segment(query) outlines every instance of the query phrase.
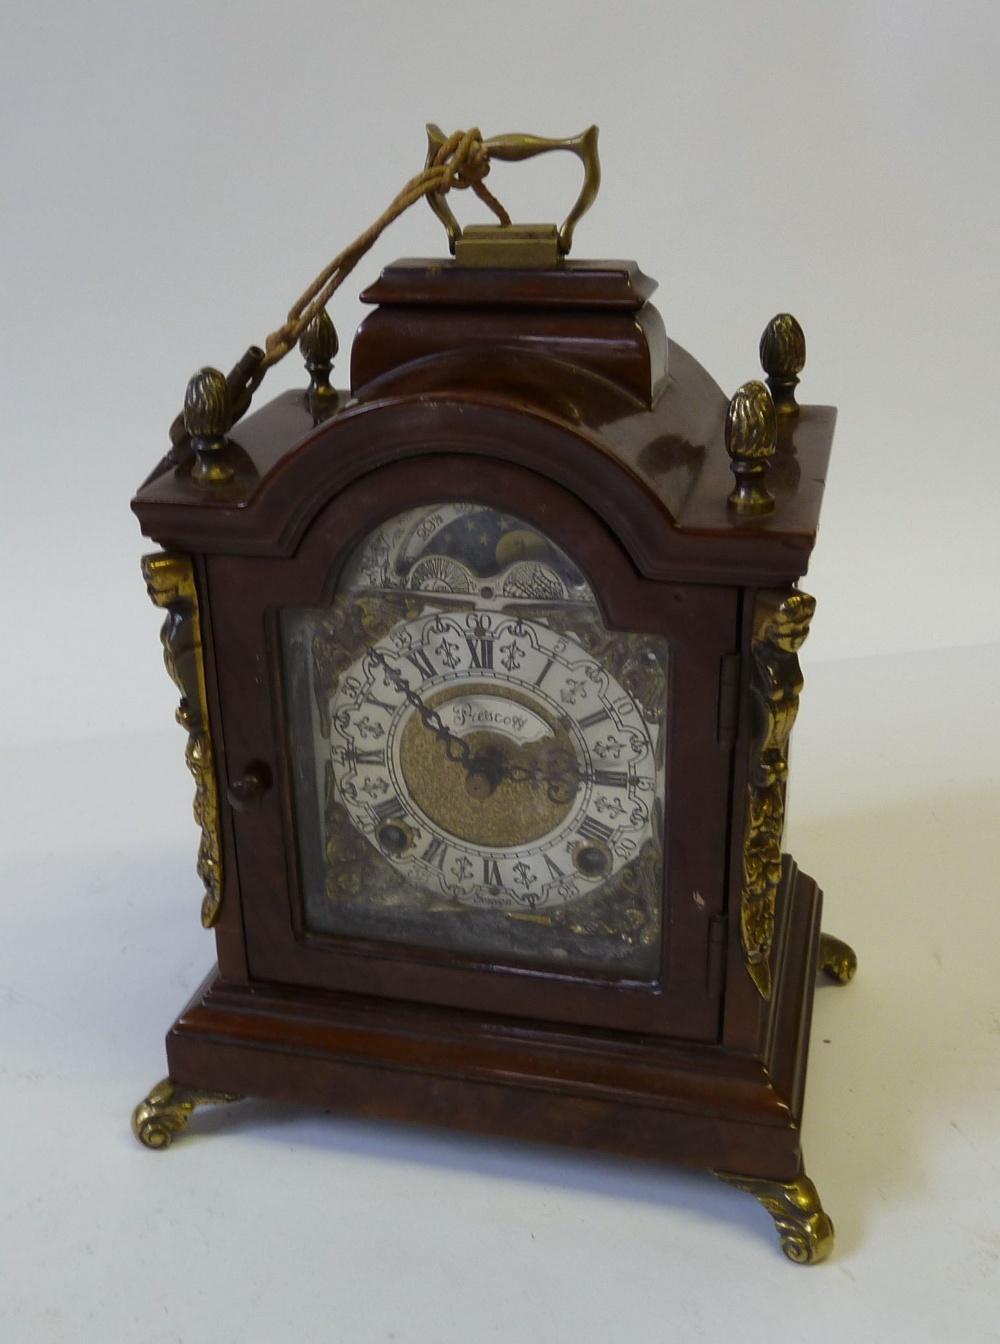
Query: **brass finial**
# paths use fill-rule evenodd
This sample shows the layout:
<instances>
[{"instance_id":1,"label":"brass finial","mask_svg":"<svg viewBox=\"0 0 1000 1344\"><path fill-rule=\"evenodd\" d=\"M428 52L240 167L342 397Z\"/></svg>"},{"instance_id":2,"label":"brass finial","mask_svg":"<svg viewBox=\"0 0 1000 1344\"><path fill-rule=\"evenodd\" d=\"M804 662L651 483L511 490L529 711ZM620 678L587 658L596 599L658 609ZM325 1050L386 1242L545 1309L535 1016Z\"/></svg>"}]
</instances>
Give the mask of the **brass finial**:
<instances>
[{"instance_id":1,"label":"brass finial","mask_svg":"<svg viewBox=\"0 0 1000 1344\"><path fill-rule=\"evenodd\" d=\"M799 408L794 395L800 374L806 362L806 344L803 330L794 316L788 313L781 313L773 317L763 332L760 343L760 358L777 412L781 414L796 414Z\"/></svg>"},{"instance_id":2,"label":"brass finial","mask_svg":"<svg viewBox=\"0 0 1000 1344\"><path fill-rule=\"evenodd\" d=\"M777 420L774 403L768 389L759 381L750 381L739 388L730 401L725 430L726 447L731 459L731 469L736 478L736 484L728 499L730 505L740 514L764 514L774 509L774 499L763 483L776 448Z\"/></svg>"},{"instance_id":3,"label":"brass finial","mask_svg":"<svg viewBox=\"0 0 1000 1344\"><path fill-rule=\"evenodd\" d=\"M309 396L326 397L336 396L336 392L329 382L333 361L339 351L339 342L333 322L326 310L322 309L311 320L300 337L299 349L311 378Z\"/></svg>"},{"instance_id":4,"label":"brass finial","mask_svg":"<svg viewBox=\"0 0 1000 1344\"><path fill-rule=\"evenodd\" d=\"M188 382L185 397L183 415L185 429L190 436L195 455L191 478L199 484L211 486L227 482L234 476L234 469L224 458L228 442L225 436L232 423L232 411L229 387L225 376L215 368L207 367L198 371Z\"/></svg>"}]
</instances>

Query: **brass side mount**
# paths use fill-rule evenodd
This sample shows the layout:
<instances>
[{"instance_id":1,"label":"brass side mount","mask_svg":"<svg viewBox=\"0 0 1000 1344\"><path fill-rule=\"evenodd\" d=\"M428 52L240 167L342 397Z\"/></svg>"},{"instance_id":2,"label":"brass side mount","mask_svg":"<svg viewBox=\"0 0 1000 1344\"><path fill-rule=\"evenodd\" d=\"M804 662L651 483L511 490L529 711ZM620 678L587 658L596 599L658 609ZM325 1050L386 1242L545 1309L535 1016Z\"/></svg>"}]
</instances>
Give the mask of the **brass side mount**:
<instances>
[{"instance_id":1,"label":"brass side mount","mask_svg":"<svg viewBox=\"0 0 1000 1344\"><path fill-rule=\"evenodd\" d=\"M196 868L204 886L201 923L207 928L214 926L222 901L222 853L218 789L208 715L200 616L193 562L189 556L169 551L144 556L141 567L152 602L167 613L161 634L166 669L182 695L176 717L188 734L186 760L196 785L194 814L202 832Z\"/></svg>"},{"instance_id":2,"label":"brass side mount","mask_svg":"<svg viewBox=\"0 0 1000 1344\"><path fill-rule=\"evenodd\" d=\"M770 960L774 930L776 898L782 875L782 842L788 762L788 744L804 683L797 653L807 637L816 599L798 590L759 590L753 614L751 697L753 728L749 765L740 918L741 942L748 971L763 999L770 999L772 986Z\"/></svg>"}]
</instances>

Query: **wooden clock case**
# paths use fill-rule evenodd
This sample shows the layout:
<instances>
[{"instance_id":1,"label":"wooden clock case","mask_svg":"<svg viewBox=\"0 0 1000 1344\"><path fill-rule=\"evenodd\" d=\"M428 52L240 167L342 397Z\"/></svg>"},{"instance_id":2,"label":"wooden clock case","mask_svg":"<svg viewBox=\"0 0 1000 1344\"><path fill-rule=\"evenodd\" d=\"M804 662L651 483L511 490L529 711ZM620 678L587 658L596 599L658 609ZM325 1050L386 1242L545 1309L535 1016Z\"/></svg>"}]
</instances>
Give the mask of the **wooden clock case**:
<instances>
[{"instance_id":1,"label":"wooden clock case","mask_svg":"<svg viewBox=\"0 0 1000 1344\"><path fill-rule=\"evenodd\" d=\"M833 1231L802 1168L800 1127L814 981L821 964L843 980L853 969L848 948L820 939L821 892L787 855L776 868L784 793L781 768L761 782L762 762L784 751L800 685L793 648L769 640L766 613L793 598L813 545L836 415L832 408L795 406L792 379L775 378L778 434L767 482L776 502L771 513L748 517L726 502L733 485L725 439L729 398L690 355L666 338L647 280L632 263L572 263L530 272L415 261L390 266L364 297L375 306L353 342L350 392L332 392L321 368L309 391L286 392L244 419L213 447L226 479L199 481L197 441L160 466L132 501L144 532L165 549L146 563L152 595L168 614L164 637L197 780L207 923L214 925L219 962L167 1035L168 1078L136 1109L136 1133L153 1147L166 1144L200 1102L252 1096L706 1167L755 1192L775 1216L787 1255L803 1262L826 1254ZM454 498L508 510L552 536L589 578L609 627L663 634L671 643L663 957L656 984L477 962L457 954L310 934L303 925L276 617L281 608L327 603L346 555L376 524L410 506ZM753 894L754 808L774 804L762 898Z\"/></svg>"}]
</instances>

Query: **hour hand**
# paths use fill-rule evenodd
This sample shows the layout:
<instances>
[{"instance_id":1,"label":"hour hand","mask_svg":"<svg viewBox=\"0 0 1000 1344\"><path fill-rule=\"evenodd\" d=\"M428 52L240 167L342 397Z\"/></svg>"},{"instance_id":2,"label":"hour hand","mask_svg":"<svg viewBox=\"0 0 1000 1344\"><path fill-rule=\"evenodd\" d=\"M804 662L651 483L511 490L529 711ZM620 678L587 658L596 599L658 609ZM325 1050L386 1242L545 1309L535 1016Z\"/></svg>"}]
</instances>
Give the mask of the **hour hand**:
<instances>
[{"instance_id":1,"label":"hour hand","mask_svg":"<svg viewBox=\"0 0 1000 1344\"><path fill-rule=\"evenodd\" d=\"M556 803L568 803L575 796L581 780L581 772L576 758L565 749L548 747L541 750L530 765L509 765L504 768L505 776L515 782L528 781L546 786L549 801Z\"/></svg>"},{"instance_id":2,"label":"hour hand","mask_svg":"<svg viewBox=\"0 0 1000 1344\"><path fill-rule=\"evenodd\" d=\"M550 803L568 803L575 796L581 775L576 761L569 753L559 750L544 750L532 763L524 764L507 761L502 750L496 747L484 747L464 763L467 773L465 788L467 793L474 798L483 799L490 797L504 779L516 784L528 782L535 786L545 785Z\"/></svg>"}]
</instances>

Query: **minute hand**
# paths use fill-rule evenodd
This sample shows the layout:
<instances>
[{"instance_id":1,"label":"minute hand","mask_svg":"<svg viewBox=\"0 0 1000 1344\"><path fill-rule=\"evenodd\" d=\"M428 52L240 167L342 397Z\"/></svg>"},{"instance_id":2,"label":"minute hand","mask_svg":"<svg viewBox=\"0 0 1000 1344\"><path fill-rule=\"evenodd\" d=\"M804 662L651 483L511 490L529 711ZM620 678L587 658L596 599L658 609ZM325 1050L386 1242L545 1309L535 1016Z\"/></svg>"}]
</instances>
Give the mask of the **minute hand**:
<instances>
[{"instance_id":1,"label":"minute hand","mask_svg":"<svg viewBox=\"0 0 1000 1344\"><path fill-rule=\"evenodd\" d=\"M383 654L372 648L369 655L373 663L382 669L387 687L393 685L418 712L424 725L443 743L449 759L460 764L468 770L473 760L473 754L470 746L447 728L438 713L428 706L397 669L393 668Z\"/></svg>"},{"instance_id":2,"label":"minute hand","mask_svg":"<svg viewBox=\"0 0 1000 1344\"><path fill-rule=\"evenodd\" d=\"M394 687L416 709L424 724L444 745L449 760L461 764L468 774L483 779L485 796L492 793L501 779L506 778L515 783L530 781L545 785L551 802L568 802L575 794L581 778L577 763L569 753L561 753L569 761L546 769L540 766L521 766L496 759L493 755L474 754L468 743L447 728L437 711L428 706L397 669L393 668L383 654L371 649L370 658L383 672L386 685Z\"/></svg>"}]
</instances>

